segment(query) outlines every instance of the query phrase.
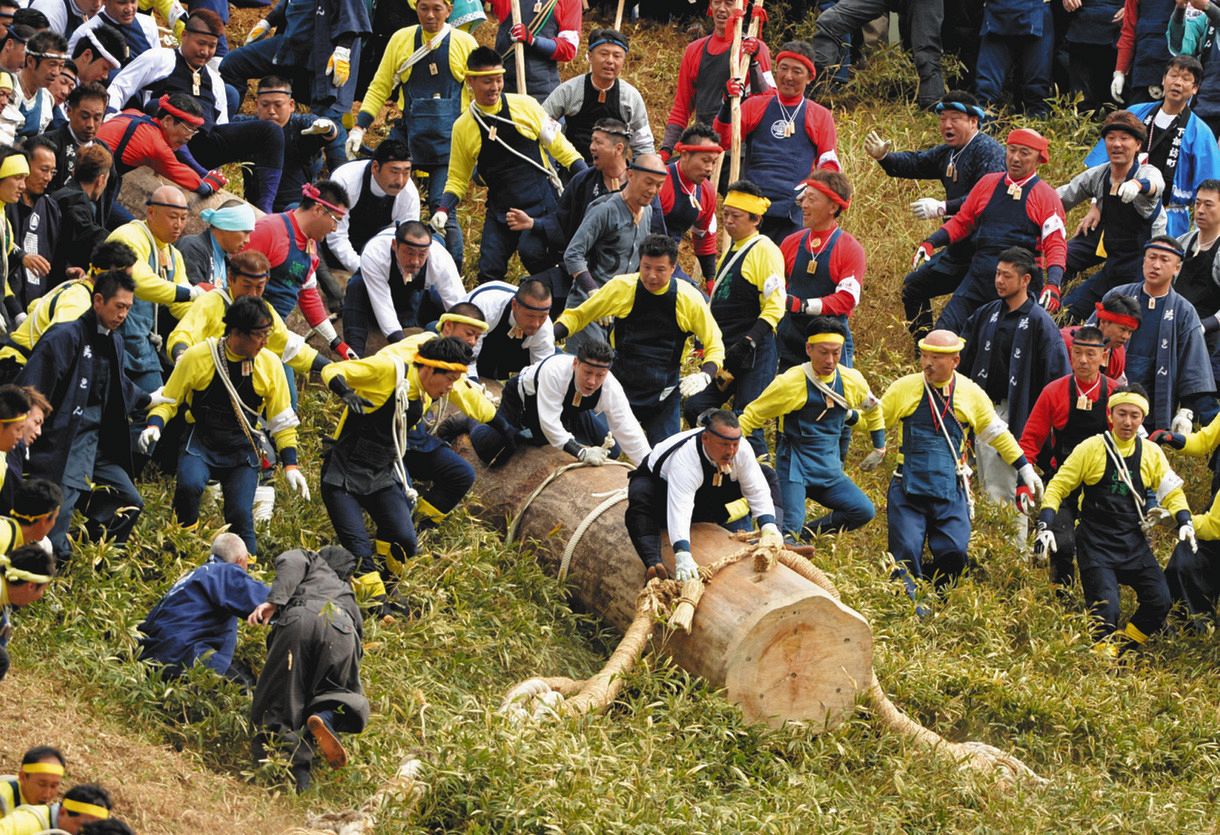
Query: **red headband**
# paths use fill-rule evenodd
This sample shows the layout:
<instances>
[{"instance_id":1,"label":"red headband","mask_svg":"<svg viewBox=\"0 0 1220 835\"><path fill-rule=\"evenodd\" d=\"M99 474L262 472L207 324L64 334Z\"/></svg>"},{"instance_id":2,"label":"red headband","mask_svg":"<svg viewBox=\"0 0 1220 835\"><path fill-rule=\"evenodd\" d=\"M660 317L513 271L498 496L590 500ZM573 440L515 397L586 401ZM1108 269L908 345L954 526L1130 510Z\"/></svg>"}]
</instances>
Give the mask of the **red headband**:
<instances>
[{"instance_id":1,"label":"red headband","mask_svg":"<svg viewBox=\"0 0 1220 835\"><path fill-rule=\"evenodd\" d=\"M808 188L812 188L820 192L837 205L844 211L850 209L850 199L845 199L823 182L813 179L805 179L802 184Z\"/></svg>"},{"instance_id":2,"label":"red headband","mask_svg":"<svg viewBox=\"0 0 1220 835\"><path fill-rule=\"evenodd\" d=\"M321 193L317 187L311 183L307 183L302 186L301 192L303 197L321 205L336 213L341 217L347 214L347 209L329 202L321 198Z\"/></svg>"},{"instance_id":3,"label":"red headband","mask_svg":"<svg viewBox=\"0 0 1220 835\"><path fill-rule=\"evenodd\" d=\"M190 114L170 104L170 96L167 94L160 97L158 104L159 108L175 118L195 127L201 127L204 123L203 117Z\"/></svg>"},{"instance_id":4,"label":"red headband","mask_svg":"<svg viewBox=\"0 0 1220 835\"><path fill-rule=\"evenodd\" d=\"M1028 147L1039 152L1040 162L1045 163L1049 162L1048 146L1048 140L1038 132L1027 128L1020 128L1010 132L1007 137L1006 144Z\"/></svg>"},{"instance_id":5,"label":"red headband","mask_svg":"<svg viewBox=\"0 0 1220 835\"><path fill-rule=\"evenodd\" d=\"M714 144L709 141L705 144L689 144L680 142L676 143L674 150L679 154L688 152L705 153L723 153L724 149L719 144Z\"/></svg>"},{"instance_id":6,"label":"red headband","mask_svg":"<svg viewBox=\"0 0 1220 835\"><path fill-rule=\"evenodd\" d=\"M786 58L794 60L804 65L810 72L813 77L816 77L816 68L812 60L804 55L790 51L782 50L775 56L774 63L776 67L780 61Z\"/></svg>"},{"instance_id":7,"label":"red headband","mask_svg":"<svg viewBox=\"0 0 1220 835\"><path fill-rule=\"evenodd\" d=\"M1133 330L1137 330L1140 325L1140 320L1135 317L1117 313L1106 310L1100 301L1095 304L1095 312L1098 319L1102 321L1108 321Z\"/></svg>"}]
</instances>

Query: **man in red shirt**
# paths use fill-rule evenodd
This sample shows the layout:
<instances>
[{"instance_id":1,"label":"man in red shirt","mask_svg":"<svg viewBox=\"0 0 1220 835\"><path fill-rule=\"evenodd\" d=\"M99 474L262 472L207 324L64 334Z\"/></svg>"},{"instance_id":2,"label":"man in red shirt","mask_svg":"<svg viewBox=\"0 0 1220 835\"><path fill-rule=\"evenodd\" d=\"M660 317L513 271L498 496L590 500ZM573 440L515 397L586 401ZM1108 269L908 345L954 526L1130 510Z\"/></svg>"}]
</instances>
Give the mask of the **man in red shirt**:
<instances>
[{"instance_id":1,"label":"man in red shirt","mask_svg":"<svg viewBox=\"0 0 1220 835\"><path fill-rule=\"evenodd\" d=\"M734 0L708 0L708 14L713 20L713 33L688 44L681 61L674 103L669 115L661 144L661 153L664 159L671 155L681 135L693 116L696 123L711 126L720 108L725 85L730 79L729 59L734 27L741 22L733 17ZM743 52L751 57L744 84L747 92L762 93L774 87L769 49L760 39L744 38L742 44Z\"/></svg>"},{"instance_id":2,"label":"man in red shirt","mask_svg":"<svg viewBox=\"0 0 1220 835\"><path fill-rule=\"evenodd\" d=\"M1126 346L1134 332L1138 329L1140 322L1140 313L1138 304L1131 296L1115 296L1095 304L1096 326L1100 329L1108 349L1108 360L1103 370L1106 375L1123 385L1126 384L1125 368L1126 358ZM1073 343L1073 335L1077 328L1069 326L1059 330L1070 356Z\"/></svg>"},{"instance_id":3,"label":"man in red shirt","mask_svg":"<svg viewBox=\"0 0 1220 835\"><path fill-rule=\"evenodd\" d=\"M344 188L334 181L322 180L315 184L306 184L302 189L302 199L297 208L289 212L267 215L258 219L245 249L261 252L268 258L271 266L264 297L282 318L286 318L298 304L308 325L343 359L359 359L358 355L336 334L318 290L316 272L318 264L317 243L335 230L348 209L350 200Z\"/></svg>"},{"instance_id":4,"label":"man in red shirt","mask_svg":"<svg viewBox=\"0 0 1220 835\"><path fill-rule=\"evenodd\" d=\"M678 154L677 159L671 159L667 166L668 176L658 196L664 214L666 229L675 240L679 240L690 230L694 252L705 283L714 279L717 252L716 189L710 179L723 152L718 134L706 126L696 125L686 129L673 150Z\"/></svg>"},{"instance_id":5,"label":"man in red shirt","mask_svg":"<svg viewBox=\"0 0 1220 835\"><path fill-rule=\"evenodd\" d=\"M523 23L513 25L511 12L512 0L489 0L492 13L500 22L494 47L502 56L506 70L505 92L527 93L542 103L560 83L558 64L569 62L576 56L582 25L582 0L539 0L533 4L520 2ZM515 45L518 41L524 44L526 91L516 90Z\"/></svg>"},{"instance_id":6,"label":"man in red shirt","mask_svg":"<svg viewBox=\"0 0 1220 835\"><path fill-rule=\"evenodd\" d=\"M1101 370L1111 358L1110 346L1099 327L1088 325L1066 330L1072 373L1050 382L1038 397L1024 426L1019 443L1027 459L1041 464L1047 484L1070 453L1082 440L1108 430L1106 403L1110 394L1121 386L1117 380L1101 374ZM1052 583L1063 586L1074 583L1075 523L1079 507L1079 495L1071 495L1062 503L1050 529L1055 534L1057 548L1050 557L1050 574Z\"/></svg>"}]
</instances>

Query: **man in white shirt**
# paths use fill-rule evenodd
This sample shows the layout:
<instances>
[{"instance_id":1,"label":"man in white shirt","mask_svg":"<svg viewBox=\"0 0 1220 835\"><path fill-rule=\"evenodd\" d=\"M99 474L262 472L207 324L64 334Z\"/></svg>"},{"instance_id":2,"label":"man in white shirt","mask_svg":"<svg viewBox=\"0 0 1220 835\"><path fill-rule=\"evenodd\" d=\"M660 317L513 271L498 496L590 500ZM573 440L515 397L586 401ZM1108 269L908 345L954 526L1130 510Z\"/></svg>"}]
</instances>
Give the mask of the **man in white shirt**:
<instances>
[{"instance_id":1,"label":"man in white shirt","mask_svg":"<svg viewBox=\"0 0 1220 835\"><path fill-rule=\"evenodd\" d=\"M66 38L70 37L80 26L97 13L102 4L102 0L34 0L28 7L45 15L49 24L49 31Z\"/></svg>"},{"instance_id":2,"label":"man in white shirt","mask_svg":"<svg viewBox=\"0 0 1220 835\"><path fill-rule=\"evenodd\" d=\"M777 503L770 484L749 444L741 444L743 434L737 417L732 411L720 409L706 414L700 427L678 433L660 443L630 476L625 524L630 538L646 568L646 580L671 576L661 560L660 530L665 526L675 556L675 579L682 581L696 577L698 568L692 555L690 530L692 522L712 522L733 530L747 529L750 516L761 527L763 546L783 547L777 520Z\"/></svg>"},{"instance_id":3,"label":"man in white shirt","mask_svg":"<svg viewBox=\"0 0 1220 835\"><path fill-rule=\"evenodd\" d=\"M371 160L357 160L340 166L333 171L332 179L343 186L351 200L350 209L324 241L323 251L330 265L353 273L361 267L361 255L367 242L388 226L420 218L420 200L418 191L411 179L411 158L406 142L387 139L378 146Z\"/></svg>"},{"instance_id":4,"label":"man in white shirt","mask_svg":"<svg viewBox=\"0 0 1220 835\"><path fill-rule=\"evenodd\" d=\"M633 412L620 382L609 372L614 358L614 350L605 342L591 340L582 345L577 357L558 353L524 370L506 384L494 424L478 424L471 429L471 444L485 464L499 466L507 462L520 442L535 446L547 445L563 450L588 466L600 466L622 450L633 463L641 463L651 451L644 432ZM505 421L517 431L507 436L504 432ZM613 445L608 444L607 430L613 434Z\"/></svg>"},{"instance_id":5,"label":"man in white shirt","mask_svg":"<svg viewBox=\"0 0 1220 835\"><path fill-rule=\"evenodd\" d=\"M404 328L424 327L463 299L465 292L456 264L442 242L434 238L429 228L418 220L409 220L383 230L367 243L360 258L360 267L348 282L344 296L343 319L345 341L360 355L364 354L371 319L390 344L404 339Z\"/></svg>"},{"instance_id":6,"label":"man in white shirt","mask_svg":"<svg viewBox=\"0 0 1220 835\"><path fill-rule=\"evenodd\" d=\"M548 316L553 303L550 285L538 279L524 279L519 286L497 281L485 283L469 293L464 300L476 304L489 326L474 348L474 362L470 367L470 376L505 380L529 366L540 362L555 353L553 324Z\"/></svg>"}]
</instances>

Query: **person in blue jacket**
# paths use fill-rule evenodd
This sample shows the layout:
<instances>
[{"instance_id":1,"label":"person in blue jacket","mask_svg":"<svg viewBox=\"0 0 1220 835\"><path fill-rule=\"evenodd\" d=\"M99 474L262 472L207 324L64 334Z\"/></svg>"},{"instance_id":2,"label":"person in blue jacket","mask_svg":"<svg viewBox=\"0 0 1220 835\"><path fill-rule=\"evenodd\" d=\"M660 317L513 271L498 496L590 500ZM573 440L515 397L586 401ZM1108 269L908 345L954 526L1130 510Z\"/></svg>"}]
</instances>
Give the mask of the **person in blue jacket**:
<instances>
[{"instance_id":1,"label":"person in blue jacket","mask_svg":"<svg viewBox=\"0 0 1220 835\"><path fill-rule=\"evenodd\" d=\"M1162 80L1164 96L1161 100L1131 105L1128 110L1143 122L1148 132L1140 150L1147 155L1147 162L1160 171L1168 188L1163 198L1167 219L1167 234L1181 238L1191 227L1190 210L1197 186L1204 180L1220 177L1220 152L1214 132L1188 106L1198 92L1205 71L1197 59L1181 54L1170 59ZM1101 139L1084 160L1085 167L1099 165L1108 161L1105 143Z\"/></svg>"},{"instance_id":2,"label":"person in blue jacket","mask_svg":"<svg viewBox=\"0 0 1220 835\"><path fill-rule=\"evenodd\" d=\"M983 106L992 105L1001 99L1006 87L1006 79L1011 71L1022 79L1019 95L1014 95L1014 105L1021 105L1027 115L1039 117L1048 114L1047 98L1051 95L1051 77L1053 40L1053 25L1050 5L1042 0L992 0L985 4L977 68L976 92Z\"/></svg>"},{"instance_id":3,"label":"person in blue jacket","mask_svg":"<svg viewBox=\"0 0 1220 835\"><path fill-rule=\"evenodd\" d=\"M138 628L141 633L141 659L162 662L170 675L179 675L197 661L221 675L252 687L255 679L244 666L233 661L238 635L237 618L246 618L267 598L269 587L248 575L250 556L241 536L223 531L213 541L209 557L204 563L179 579L153 608Z\"/></svg>"},{"instance_id":4,"label":"person in blue jacket","mask_svg":"<svg viewBox=\"0 0 1220 835\"><path fill-rule=\"evenodd\" d=\"M1220 43L1216 39L1217 29L1220 25L1220 6L1210 0L1192 0L1177 4L1170 19L1167 34L1169 51L1174 56L1185 55L1197 58L1203 66L1203 74L1192 112L1208 124L1214 134L1220 130L1220 56Z\"/></svg>"}]
</instances>

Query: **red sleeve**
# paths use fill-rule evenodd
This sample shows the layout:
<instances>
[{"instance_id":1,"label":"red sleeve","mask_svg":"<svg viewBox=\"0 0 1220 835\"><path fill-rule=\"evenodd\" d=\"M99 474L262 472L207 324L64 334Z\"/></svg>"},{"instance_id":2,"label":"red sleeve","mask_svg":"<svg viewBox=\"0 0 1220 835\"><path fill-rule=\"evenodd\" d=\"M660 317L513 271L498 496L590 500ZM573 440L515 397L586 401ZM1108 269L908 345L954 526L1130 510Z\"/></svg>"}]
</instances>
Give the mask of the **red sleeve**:
<instances>
[{"instance_id":1,"label":"red sleeve","mask_svg":"<svg viewBox=\"0 0 1220 835\"><path fill-rule=\"evenodd\" d=\"M1038 397L1026 421L1019 443L1023 453L1030 462L1035 461L1054 428L1062 428L1067 422L1066 396L1068 376L1054 381L1047 386Z\"/></svg>"},{"instance_id":2,"label":"red sleeve","mask_svg":"<svg viewBox=\"0 0 1220 835\"><path fill-rule=\"evenodd\" d=\"M685 129L692 114L695 90L695 79L698 73L699 61L704 39L699 39L687 46L681 61L674 103L666 123Z\"/></svg>"},{"instance_id":3,"label":"red sleeve","mask_svg":"<svg viewBox=\"0 0 1220 835\"><path fill-rule=\"evenodd\" d=\"M1039 227L1039 243L1037 248L1043 257L1043 269L1052 266L1065 267L1067 249L1065 233L1065 213L1062 202L1055 189L1041 179L1031 193L1026 203L1027 215L1032 222Z\"/></svg>"},{"instance_id":4,"label":"red sleeve","mask_svg":"<svg viewBox=\"0 0 1220 835\"><path fill-rule=\"evenodd\" d=\"M666 177L666 178L660 189L658 196L661 207L664 213L668 215L672 210L675 203L675 194L672 177Z\"/></svg>"},{"instance_id":5,"label":"red sleeve","mask_svg":"<svg viewBox=\"0 0 1220 835\"><path fill-rule=\"evenodd\" d=\"M316 286L302 288L298 297L298 305L304 318L311 328L316 326L328 318L328 313Z\"/></svg>"},{"instance_id":6,"label":"red sleeve","mask_svg":"<svg viewBox=\"0 0 1220 835\"><path fill-rule=\"evenodd\" d=\"M692 228L692 236L695 254L699 256L706 255L715 255L717 251L717 240L714 232L716 216L716 193L709 180L699 185L700 191L701 210Z\"/></svg>"},{"instance_id":7,"label":"red sleeve","mask_svg":"<svg viewBox=\"0 0 1220 835\"><path fill-rule=\"evenodd\" d=\"M1119 346L1112 349L1109 363L1107 369L1107 376L1117 379L1123 376L1125 372L1125 346Z\"/></svg>"},{"instance_id":8,"label":"red sleeve","mask_svg":"<svg viewBox=\"0 0 1220 835\"><path fill-rule=\"evenodd\" d=\"M772 58L768 46L760 40L760 48L756 56L754 62L763 73L770 72L772 68ZM775 89L774 86L768 89ZM758 93L763 91L754 91Z\"/></svg>"},{"instance_id":9,"label":"red sleeve","mask_svg":"<svg viewBox=\"0 0 1220 835\"><path fill-rule=\"evenodd\" d=\"M838 172L842 170L837 154L837 134L835 122L832 114L827 108L812 102L806 107L805 120L805 128L819 155L814 162L813 169L825 169Z\"/></svg>"},{"instance_id":10,"label":"red sleeve","mask_svg":"<svg viewBox=\"0 0 1220 835\"><path fill-rule=\"evenodd\" d=\"M251 250L260 252L267 257L272 268L276 267L283 263L288 253L287 231L278 215L267 215L257 221L244 250Z\"/></svg>"},{"instance_id":11,"label":"red sleeve","mask_svg":"<svg viewBox=\"0 0 1220 835\"><path fill-rule=\"evenodd\" d=\"M559 32L556 41L556 47L551 59L558 63L571 61L576 55L580 39L582 23L582 7L581 0L560 0L555 11L555 18Z\"/></svg>"},{"instance_id":12,"label":"red sleeve","mask_svg":"<svg viewBox=\"0 0 1220 835\"><path fill-rule=\"evenodd\" d=\"M140 124L135 131L123 154L122 162L134 168L143 165L148 165L159 175L171 180L175 185L193 192L199 188L201 181L199 175L191 168L179 160L165 141L159 128L148 124Z\"/></svg>"},{"instance_id":13,"label":"red sleeve","mask_svg":"<svg viewBox=\"0 0 1220 835\"><path fill-rule=\"evenodd\" d=\"M497 20L503 22L511 17L511 0L488 0L490 5L491 12Z\"/></svg>"},{"instance_id":14,"label":"red sleeve","mask_svg":"<svg viewBox=\"0 0 1220 835\"><path fill-rule=\"evenodd\" d=\"M957 242L968 236L973 230L978 216L991 198L995 188L1005 175L997 171L984 175L972 189L957 212L943 224L942 229L949 236L950 242Z\"/></svg>"},{"instance_id":15,"label":"red sleeve","mask_svg":"<svg viewBox=\"0 0 1220 835\"><path fill-rule=\"evenodd\" d=\"M830 268L832 277L836 283L835 292L823 297L823 314L829 316L850 315L858 303L866 270L866 258L863 248L855 238L843 232L831 255Z\"/></svg>"},{"instance_id":16,"label":"red sleeve","mask_svg":"<svg viewBox=\"0 0 1220 835\"><path fill-rule=\"evenodd\" d=\"M759 96L752 96L741 103L741 122L742 138L743 144L761 122L762 116L773 94L769 93ZM718 114L713 126L721 138L722 147L727 151L731 149L731 123L722 122Z\"/></svg>"},{"instance_id":17,"label":"red sleeve","mask_svg":"<svg viewBox=\"0 0 1220 835\"><path fill-rule=\"evenodd\" d=\"M1114 70L1125 74L1129 72L1132 66L1135 44L1135 30L1138 20L1139 0L1125 0L1124 7L1124 15L1117 44L1117 57Z\"/></svg>"},{"instance_id":18,"label":"red sleeve","mask_svg":"<svg viewBox=\"0 0 1220 835\"><path fill-rule=\"evenodd\" d=\"M783 256L785 268L785 273L790 276L795 266L795 261L800 245L800 241L803 234L804 230L798 230L785 237L780 245L781 252Z\"/></svg>"}]
</instances>

